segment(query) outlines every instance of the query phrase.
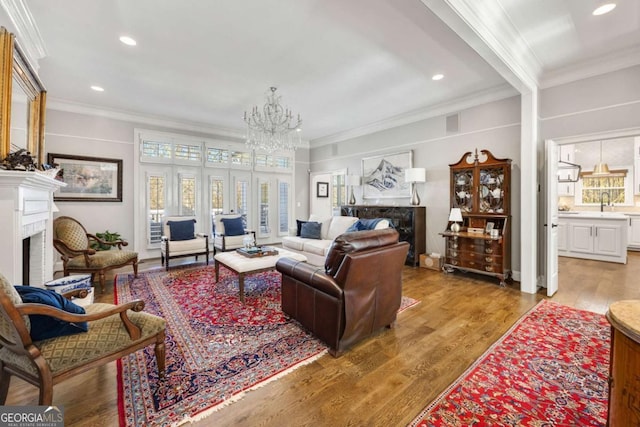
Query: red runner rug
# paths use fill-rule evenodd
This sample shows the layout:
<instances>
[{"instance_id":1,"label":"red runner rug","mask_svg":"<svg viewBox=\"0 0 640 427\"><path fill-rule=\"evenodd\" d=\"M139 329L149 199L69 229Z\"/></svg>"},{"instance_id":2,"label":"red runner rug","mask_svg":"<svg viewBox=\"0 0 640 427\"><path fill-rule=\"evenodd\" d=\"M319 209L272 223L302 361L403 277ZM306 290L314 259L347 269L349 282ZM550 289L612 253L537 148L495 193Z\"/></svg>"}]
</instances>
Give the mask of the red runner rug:
<instances>
[{"instance_id":1,"label":"red runner rug","mask_svg":"<svg viewBox=\"0 0 640 427\"><path fill-rule=\"evenodd\" d=\"M167 321L166 353L167 375L164 380L159 380L152 346L118 360L118 405L120 426L171 426L200 419L242 397L247 391L261 386L313 361L326 353L326 346L294 321L285 316L280 307L280 273L268 272L246 276L245 281L246 305L239 302L237 276L224 268L220 268L221 280L215 284L214 266L189 268L146 272L134 279L132 275L117 275L115 282L115 297L117 304L140 298L146 302L145 311L161 316ZM401 311L419 302L403 297Z\"/></svg>"},{"instance_id":2,"label":"red runner rug","mask_svg":"<svg viewBox=\"0 0 640 427\"><path fill-rule=\"evenodd\" d=\"M521 319L433 402L429 405L409 425L413 427L445 426L605 426L607 417L608 386L610 343L610 327L603 315L575 309L549 301L543 300Z\"/></svg>"}]
</instances>

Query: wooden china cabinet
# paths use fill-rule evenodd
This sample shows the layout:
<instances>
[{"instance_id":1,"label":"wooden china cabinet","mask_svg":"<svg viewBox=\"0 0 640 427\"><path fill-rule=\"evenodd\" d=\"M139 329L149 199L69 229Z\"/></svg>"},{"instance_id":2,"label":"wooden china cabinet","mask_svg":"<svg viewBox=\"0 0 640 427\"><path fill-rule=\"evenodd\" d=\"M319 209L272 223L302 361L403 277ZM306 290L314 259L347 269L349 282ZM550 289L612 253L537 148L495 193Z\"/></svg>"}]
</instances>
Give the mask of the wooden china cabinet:
<instances>
[{"instance_id":1,"label":"wooden china cabinet","mask_svg":"<svg viewBox=\"0 0 640 427\"><path fill-rule=\"evenodd\" d=\"M476 148L475 153L468 152L463 155L459 162L450 165L450 203L452 208L460 208L463 219L460 230L456 232L451 231L451 222L443 233L446 243L445 261L443 269L447 272L459 270L483 274L499 278L501 287L505 285L505 281L511 277L510 186L511 159L500 159L495 157L487 150L480 150L480 154Z\"/></svg>"}]
</instances>

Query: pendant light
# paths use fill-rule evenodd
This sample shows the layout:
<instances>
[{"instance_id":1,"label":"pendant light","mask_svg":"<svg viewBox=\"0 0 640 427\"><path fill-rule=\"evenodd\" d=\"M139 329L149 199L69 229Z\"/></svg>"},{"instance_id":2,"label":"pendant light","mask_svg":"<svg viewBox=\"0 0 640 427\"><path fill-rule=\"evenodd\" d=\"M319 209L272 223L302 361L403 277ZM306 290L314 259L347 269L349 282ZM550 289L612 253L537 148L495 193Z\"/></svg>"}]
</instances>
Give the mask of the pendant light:
<instances>
[{"instance_id":1,"label":"pendant light","mask_svg":"<svg viewBox=\"0 0 640 427\"><path fill-rule=\"evenodd\" d=\"M600 159L599 163L594 166L593 175L609 175L610 171L608 165L602 161L602 141L600 141Z\"/></svg>"}]
</instances>

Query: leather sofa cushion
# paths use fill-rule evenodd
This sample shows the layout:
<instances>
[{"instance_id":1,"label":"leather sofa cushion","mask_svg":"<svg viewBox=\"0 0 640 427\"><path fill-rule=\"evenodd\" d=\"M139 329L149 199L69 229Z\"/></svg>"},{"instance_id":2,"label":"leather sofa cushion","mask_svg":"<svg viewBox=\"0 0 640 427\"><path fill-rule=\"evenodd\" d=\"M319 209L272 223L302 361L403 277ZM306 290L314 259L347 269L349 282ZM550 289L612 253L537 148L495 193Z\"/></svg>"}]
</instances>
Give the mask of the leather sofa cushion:
<instances>
[{"instance_id":1,"label":"leather sofa cushion","mask_svg":"<svg viewBox=\"0 0 640 427\"><path fill-rule=\"evenodd\" d=\"M333 242L326 257L325 266L326 273L331 276L335 276L346 254L367 249L391 245L397 243L399 238L399 233L394 229L388 228L383 230L370 230L344 233L336 238Z\"/></svg>"}]
</instances>

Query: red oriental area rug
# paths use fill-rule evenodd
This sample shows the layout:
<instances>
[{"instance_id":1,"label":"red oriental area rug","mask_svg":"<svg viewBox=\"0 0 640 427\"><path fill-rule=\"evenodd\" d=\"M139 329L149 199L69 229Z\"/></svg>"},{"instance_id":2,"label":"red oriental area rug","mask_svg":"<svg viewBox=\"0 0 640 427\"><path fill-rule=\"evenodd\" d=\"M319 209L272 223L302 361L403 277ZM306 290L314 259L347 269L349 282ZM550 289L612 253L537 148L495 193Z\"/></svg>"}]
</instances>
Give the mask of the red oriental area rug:
<instances>
[{"instance_id":1,"label":"red oriental area rug","mask_svg":"<svg viewBox=\"0 0 640 427\"><path fill-rule=\"evenodd\" d=\"M536 426L605 426L607 417L607 411L610 340L610 327L603 315L575 309L544 300L522 318L460 377L414 419L410 426Z\"/></svg>"},{"instance_id":2,"label":"red oriental area rug","mask_svg":"<svg viewBox=\"0 0 640 427\"><path fill-rule=\"evenodd\" d=\"M161 316L167 321L166 353L167 375L164 380L159 380L152 345L118 361L118 407L121 426L170 426L198 420L242 397L246 392L278 378L305 364L309 363L326 353L326 345L281 312L280 297L281 275L275 271L245 276L246 305L239 302L237 276L224 268L220 269L221 279L216 285L214 266L189 268L141 273L137 279L130 275L117 275L115 286L115 298L118 303L139 299L145 300L145 311ZM403 297L402 310L419 302Z\"/></svg>"}]
</instances>

